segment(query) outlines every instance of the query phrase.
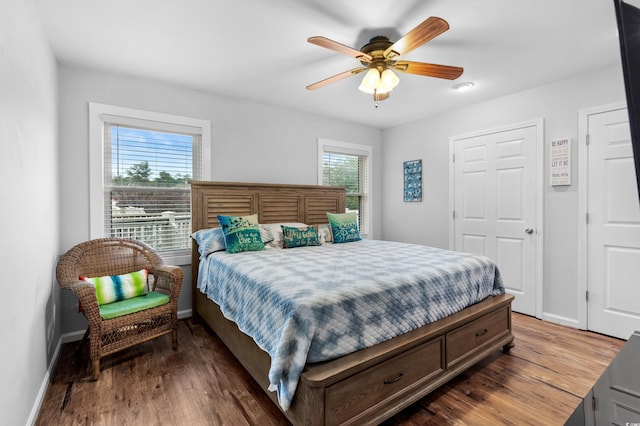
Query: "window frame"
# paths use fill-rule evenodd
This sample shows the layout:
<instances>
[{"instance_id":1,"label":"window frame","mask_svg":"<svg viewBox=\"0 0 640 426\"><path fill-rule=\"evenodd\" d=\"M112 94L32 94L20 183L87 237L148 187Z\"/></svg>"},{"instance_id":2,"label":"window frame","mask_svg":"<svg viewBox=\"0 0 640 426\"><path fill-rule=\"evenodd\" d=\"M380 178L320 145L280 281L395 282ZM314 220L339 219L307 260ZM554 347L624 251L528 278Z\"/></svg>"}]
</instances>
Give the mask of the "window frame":
<instances>
[{"instance_id":1,"label":"window frame","mask_svg":"<svg viewBox=\"0 0 640 426\"><path fill-rule=\"evenodd\" d=\"M104 147L104 123L108 122L126 125L138 121L157 126L157 130L170 131L172 126L184 126L199 129L201 134L201 175L200 180L211 180L211 122L207 120L105 104L89 102L89 131L90 135L89 158L89 199L90 239L105 237L104 226L104 176L105 170ZM191 265L191 249L160 255L167 264L182 265Z\"/></svg>"},{"instance_id":2,"label":"window frame","mask_svg":"<svg viewBox=\"0 0 640 426\"><path fill-rule=\"evenodd\" d=\"M372 204L372 196L373 190L372 186L373 164L373 148L368 145L353 143L322 138L318 138L318 184L323 186L323 156L325 152L331 152L339 154L355 155L365 157L366 171L366 192L364 192L365 201L364 224L363 229L359 230L362 237L367 238L372 232L371 228L373 223Z\"/></svg>"}]
</instances>

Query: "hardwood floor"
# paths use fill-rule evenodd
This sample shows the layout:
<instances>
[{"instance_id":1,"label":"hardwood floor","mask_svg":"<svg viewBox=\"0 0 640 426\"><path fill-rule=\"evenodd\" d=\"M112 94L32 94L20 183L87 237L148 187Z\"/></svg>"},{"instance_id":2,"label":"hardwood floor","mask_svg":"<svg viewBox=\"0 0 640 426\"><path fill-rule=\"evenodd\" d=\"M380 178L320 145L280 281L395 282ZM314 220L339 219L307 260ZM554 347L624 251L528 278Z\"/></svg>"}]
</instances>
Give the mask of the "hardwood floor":
<instances>
[{"instance_id":1,"label":"hardwood floor","mask_svg":"<svg viewBox=\"0 0 640 426\"><path fill-rule=\"evenodd\" d=\"M172 351L170 336L165 336L103 359L101 380L94 382L83 381L88 358L87 347L76 353L77 343L63 345L55 374L43 402L36 425L286 425L286 419L218 339L206 326L185 320L179 324L179 350ZM624 344L622 340L552 324L519 314L513 314L513 327L515 346L509 354L496 353L386 422L384 426L401 425L562 425Z\"/></svg>"}]
</instances>

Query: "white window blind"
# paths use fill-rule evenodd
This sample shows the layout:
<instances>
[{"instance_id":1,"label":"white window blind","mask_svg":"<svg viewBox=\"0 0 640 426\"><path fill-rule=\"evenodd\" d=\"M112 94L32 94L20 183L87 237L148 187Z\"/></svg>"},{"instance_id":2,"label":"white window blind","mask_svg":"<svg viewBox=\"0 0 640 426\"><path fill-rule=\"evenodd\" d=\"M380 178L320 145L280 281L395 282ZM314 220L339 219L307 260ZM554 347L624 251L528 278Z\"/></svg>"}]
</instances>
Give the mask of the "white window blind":
<instances>
[{"instance_id":1,"label":"white window blind","mask_svg":"<svg viewBox=\"0 0 640 426\"><path fill-rule=\"evenodd\" d=\"M358 218L358 222L360 231L365 234L368 232L368 194L369 190L368 185L368 155L365 153L345 153L346 150L340 150L325 146L323 153L322 167L323 171L322 182L323 185L342 186L346 187L346 211L356 211Z\"/></svg>"},{"instance_id":2,"label":"white window blind","mask_svg":"<svg viewBox=\"0 0 640 426\"><path fill-rule=\"evenodd\" d=\"M190 181L201 179L201 133L195 128L164 123L120 119L116 121L105 120L103 125L104 203L104 236L135 239L145 242L164 255L187 253L191 247L190 234L191 230L190 215Z\"/></svg>"}]
</instances>

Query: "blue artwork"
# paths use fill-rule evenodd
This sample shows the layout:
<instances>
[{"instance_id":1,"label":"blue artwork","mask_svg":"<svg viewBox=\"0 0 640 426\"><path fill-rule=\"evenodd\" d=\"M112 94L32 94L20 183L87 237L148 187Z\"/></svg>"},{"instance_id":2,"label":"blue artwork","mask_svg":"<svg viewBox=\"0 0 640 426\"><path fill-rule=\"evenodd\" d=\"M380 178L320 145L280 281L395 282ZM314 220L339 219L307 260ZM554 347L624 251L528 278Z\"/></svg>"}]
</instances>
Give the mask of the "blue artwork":
<instances>
[{"instance_id":1,"label":"blue artwork","mask_svg":"<svg viewBox=\"0 0 640 426\"><path fill-rule=\"evenodd\" d=\"M422 160L404 161L404 202L422 202Z\"/></svg>"}]
</instances>

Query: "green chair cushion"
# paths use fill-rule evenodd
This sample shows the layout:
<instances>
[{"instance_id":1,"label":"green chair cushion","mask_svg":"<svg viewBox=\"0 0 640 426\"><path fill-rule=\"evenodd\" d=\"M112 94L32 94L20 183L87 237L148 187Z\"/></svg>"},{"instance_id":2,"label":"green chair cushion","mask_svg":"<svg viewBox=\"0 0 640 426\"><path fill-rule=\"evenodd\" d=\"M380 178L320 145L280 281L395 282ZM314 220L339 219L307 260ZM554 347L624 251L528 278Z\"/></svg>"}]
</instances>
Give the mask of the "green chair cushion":
<instances>
[{"instance_id":1,"label":"green chair cushion","mask_svg":"<svg viewBox=\"0 0 640 426\"><path fill-rule=\"evenodd\" d=\"M99 306L100 315L103 320L111 319L122 316L163 305L169 302L169 296L155 292L149 292L147 294L124 300Z\"/></svg>"}]
</instances>

